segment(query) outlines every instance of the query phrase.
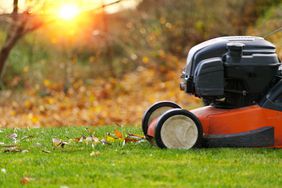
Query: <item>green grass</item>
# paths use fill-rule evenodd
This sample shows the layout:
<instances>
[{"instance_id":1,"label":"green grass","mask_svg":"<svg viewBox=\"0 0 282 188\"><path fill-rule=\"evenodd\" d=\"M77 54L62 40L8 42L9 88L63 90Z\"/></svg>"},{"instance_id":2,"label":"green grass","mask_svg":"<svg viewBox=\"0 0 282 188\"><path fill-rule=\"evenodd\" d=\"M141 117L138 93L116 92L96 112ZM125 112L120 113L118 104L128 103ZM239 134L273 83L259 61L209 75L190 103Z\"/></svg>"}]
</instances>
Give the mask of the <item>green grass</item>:
<instances>
[{"instance_id":1,"label":"green grass","mask_svg":"<svg viewBox=\"0 0 282 188\"><path fill-rule=\"evenodd\" d=\"M25 187L111 187L282 187L282 150L268 149L202 149L185 151L183 150L163 150L156 148L145 142L137 144L131 143L123 146L119 143L115 143L111 145L98 145L94 148L90 145L82 143L73 143L68 145L64 148L53 148L51 138L59 138L66 140L86 134L85 127L74 127L70 128L61 128L17 129L18 138L25 136L33 136L33 139L26 139L20 142L20 148L30 150L26 153L0 153L0 169L6 169L6 173L0 172L0 187L21 187L21 179L26 176L33 178ZM7 143L11 140L6 137L15 131L11 129L5 129L0 134L0 141ZM96 129L97 136L102 137L107 132L113 132L114 127L101 127ZM125 128L126 130L136 133L142 132L136 128ZM99 151L101 155L95 156L90 156L91 151ZM48 150L52 153L45 153L41 150Z\"/></svg>"}]
</instances>

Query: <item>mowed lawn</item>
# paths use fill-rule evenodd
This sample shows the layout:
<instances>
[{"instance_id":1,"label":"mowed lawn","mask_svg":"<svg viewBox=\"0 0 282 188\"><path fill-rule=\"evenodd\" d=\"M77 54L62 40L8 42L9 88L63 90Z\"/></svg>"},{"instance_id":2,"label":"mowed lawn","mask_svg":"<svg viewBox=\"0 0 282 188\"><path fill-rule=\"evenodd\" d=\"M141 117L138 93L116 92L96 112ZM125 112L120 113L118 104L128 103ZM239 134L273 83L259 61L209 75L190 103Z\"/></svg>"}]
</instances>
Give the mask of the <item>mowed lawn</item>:
<instances>
[{"instance_id":1,"label":"mowed lawn","mask_svg":"<svg viewBox=\"0 0 282 188\"><path fill-rule=\"evenodd\" d=\"M67 141L88 134L85 127L66 127L64 128L10 129L1 129L0 138L1 145L0 174L0 187L60 187L64 188L81 187L282 187L282 150L274 149L202 149L183 151L185 150L166 150L153 147L148 142L136 143L129 143L124 145L118 141L109 145L97 144L95 147L90 144L75 142L71 142L63 148L53 146L52 141L53 138L57 138ZM14 139L8 138L15 131L17 135L17 143L23 152L9 152L6 145L12 143ZM116 127L107 126L95 128L96 136L101 138L108 132L113 132ZM141 128L123 128L123 132L128 132L141 134Z\"/></svg>"}]
</instances>

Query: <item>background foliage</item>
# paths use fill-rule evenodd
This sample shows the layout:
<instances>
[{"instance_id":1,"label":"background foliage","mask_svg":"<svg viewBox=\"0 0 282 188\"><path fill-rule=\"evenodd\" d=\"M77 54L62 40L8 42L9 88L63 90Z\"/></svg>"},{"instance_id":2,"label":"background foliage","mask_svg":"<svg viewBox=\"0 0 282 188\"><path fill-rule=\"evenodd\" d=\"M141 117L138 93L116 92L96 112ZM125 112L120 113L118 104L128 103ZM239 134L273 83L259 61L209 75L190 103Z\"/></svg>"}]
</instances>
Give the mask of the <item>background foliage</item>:
<instances>
[{"instance_id":1,"label":"background foliage","mask_svg":"<svg viewBox=\"0 0 282 188\"><path fill-rule=\"evenodd\" d=\"M88 14L87 18L76 23L76 27L71 24L61 25L54 23L46 26L24 38L13 50L8 62L2 82L2 88L0 100L1 104L0 111L1 117L0 122L1 126L52 126L75 125L96 125L120 123L125 124L139 123L143 112L147 106L158 100L172 100L189 109L202 105L200 100L186 95L179 90L179 78L181 71L185 64L185 59L189 50L193 45L211 38L226 35L257 35L261 36L281 26L282 22L281 10L282 6L279 0L193 0L189 1L185 0L172 1L168 0L143 0L134 10L125 10L112 14L104 15L98 12ZM278 46L278 52L281 58L281 32L268 38ZM6 26L2 24L0 28L0 44L2 44L5 37Z\"/></svg>"}]
</instances>

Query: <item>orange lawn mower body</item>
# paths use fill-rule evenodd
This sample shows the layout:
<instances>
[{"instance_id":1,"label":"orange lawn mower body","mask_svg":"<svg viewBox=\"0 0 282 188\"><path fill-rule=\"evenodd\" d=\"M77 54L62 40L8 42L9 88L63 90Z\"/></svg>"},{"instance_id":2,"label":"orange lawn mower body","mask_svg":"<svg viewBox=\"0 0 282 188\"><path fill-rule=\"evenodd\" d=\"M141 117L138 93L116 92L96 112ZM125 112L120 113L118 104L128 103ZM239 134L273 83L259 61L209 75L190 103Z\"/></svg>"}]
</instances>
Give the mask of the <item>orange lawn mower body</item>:
<instances>
[{"instance_id":1,"label":"orange lawn mower body","mask_svg":"<svg viewBox=\"0 0 282 188\"><path fill-rule=\"evenodd\" d=\"M246 107L235 109L218 109L211 106L202 107L191 111L199 120L202 126L203 136L201 146L206 147L265 147L282 148L282 112L269 109L263 108L257 105L254 105L250 107ZM151 139L155 137L155 132L158 120L158 118L149 125L147 135L148 138Z\"/></svg>"},{"instance_id":2,"label":"orange lawn mower body","mask_svg":"<svg viewBox=\"0 0 282 188\"><path fill-rule=\"evenodd\" d=\"M275 46L259 37L248 37L237 36L233 37L222 37L205 42L192 48L189 53L186 66L183 72L182 77L181 89L188 93L203 99L206 106L189 111L183 109L178 105L172 102L166 101L162 101L157 103L152 106L145 112L142 123L143 132L149 141L161 148L172 148L189 149L195 147L257 147L282 148L282 78L280 62L275 52Z\"/></svg>"}]
</instances>

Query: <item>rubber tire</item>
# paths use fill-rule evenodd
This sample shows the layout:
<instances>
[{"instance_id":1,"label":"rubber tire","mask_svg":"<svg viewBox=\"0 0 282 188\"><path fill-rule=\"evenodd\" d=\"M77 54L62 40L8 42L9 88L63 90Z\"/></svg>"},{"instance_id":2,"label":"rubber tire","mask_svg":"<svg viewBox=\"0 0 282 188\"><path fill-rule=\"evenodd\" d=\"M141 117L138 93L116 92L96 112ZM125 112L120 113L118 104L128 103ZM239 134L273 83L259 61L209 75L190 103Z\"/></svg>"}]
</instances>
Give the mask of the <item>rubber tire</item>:
<instances>
[{"instance_id":1,"label":"rubber tire","mask_svg":"<svg viewBox=\"0 0 282 188\"><path fill-rule=\"evenodd\" d=\"M164 123L167 119L175 115L184 115L192 119L197 127L198 131L198 137L195 143L191 148L198 148L202 146L203 140L203 131L202 126L199 120L195 115L188 111L183 109L172 109L163 114L158 120L155 132L155 137L156 145L161 148L167 148L163 142L161 136L161 130Z\"/></svg>"},{"instance_id":2,"label":"rubber tire","mask_svg":"<svg viewBox=\"0 0 282 188\"><path fill-rule=\"evenodd\" d=\"M169 101L162 101L155 103L146 110L143 116L142 121L142 128L143 132L147 139L147 133L149 124L149 120L151 116L153 113L154 112L159 108L163 107L180 108L181 110L181 107L177 104L173 102Z\"/></svg>"}]
</instances>

